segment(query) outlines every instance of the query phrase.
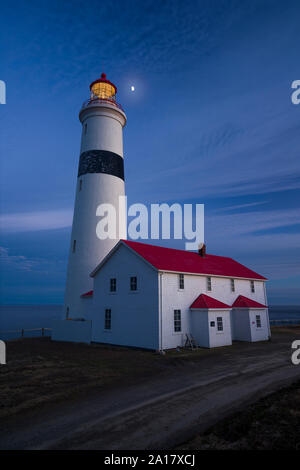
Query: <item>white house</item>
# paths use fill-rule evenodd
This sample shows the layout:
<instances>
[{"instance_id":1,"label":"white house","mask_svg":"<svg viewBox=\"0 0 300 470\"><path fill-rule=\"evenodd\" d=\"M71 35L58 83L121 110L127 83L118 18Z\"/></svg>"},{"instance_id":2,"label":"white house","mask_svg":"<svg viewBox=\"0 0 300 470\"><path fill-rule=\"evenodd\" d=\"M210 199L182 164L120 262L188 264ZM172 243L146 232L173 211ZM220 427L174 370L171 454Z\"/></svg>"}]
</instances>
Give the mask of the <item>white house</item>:
<instances>
[{"instance_id":1,"label":"white house","mask_svg":"<svg viewBox=\"0 0 300 470\"><path fill-rule=\"evenodd\" d=\"M269 338L270 334L269 320L266 305L240 295L235 301L232 306L231 318L232 322L232 337L234 340L247 341L251 341L251 342L267 340Z\"/></svg>"},{"instance_id":2,"label":"white house","mask_svg":"<svg viewBox=\"0 0 300 470\"><path fill-rule=\"evenodd\" d=\"M205 294L200 294L190 307L191 312L190 316L191 320L191 331L198 345L208 348L228 345L232 345L231 321L230 316L231 307L220 301Z\"/></svg>"},{"instance_id":3,"label":"white house","mask_svg":"<svg viewBox=\"0 0 300 470\"><path fill-rule=\"evenodd\" d=\"M117 244L94 270L91 275L94 281L94 289L80 296L86 304L84 310L84 321L65 320L65 331L60 327L60 334L54 333L54 339L77 341L80 328L84 332L81 340L95 342L162 350L185 345L186 335L192 335L200 346L211 347L230 345L232 340L255 341L268 339L270 335L265 283L265 278L230 258L206 254L205 248L196 253L125 240L121 240Z\"/></svg>"}]
</instances>

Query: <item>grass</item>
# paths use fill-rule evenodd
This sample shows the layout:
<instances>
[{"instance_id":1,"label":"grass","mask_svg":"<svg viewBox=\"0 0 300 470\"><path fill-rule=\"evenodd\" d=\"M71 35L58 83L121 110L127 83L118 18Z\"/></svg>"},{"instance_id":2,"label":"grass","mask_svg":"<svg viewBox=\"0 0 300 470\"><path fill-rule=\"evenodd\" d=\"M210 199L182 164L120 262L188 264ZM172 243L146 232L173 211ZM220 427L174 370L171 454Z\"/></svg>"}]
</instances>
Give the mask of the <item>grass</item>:
<instances>
[{"instance_id":1,"label":"grass","mask_svg":"<svg viewBox=\"0 0 300 470\"><path fill-rule=\"evenodd\" d=\"M89 390L103 387L125 378L129 380L130 378L157 373L161 368L160 358L157 354L146 351L121 348L113 348L102 346L90 346L83 344L53 342L48 338L28 338L7 342L7 365L0 368L0 418L9 415L46 403L60 401L67 398L75 397Z\"/></svg>"},{"instance_id":2,"label":"grass","mask_svg":"<svg viewBox=\"0 0 300 470\"><path fill-rule=\"evenodd\" d=\"M111 387L137 383L137 381L163 374L185 372L187 364L199 366L200 362L210 358L214 363L214 358L238 354L248 349L251 354L253 348L245 343L235 343L231 346L212 349L182 350L178 352L175 350L169 351L164 355L145 350L94 344L90 345L75 343L52 342L48 337L42 338L24 338L7 342L7 365L0 367L0 418L7 417L28 410L34 410L46 404L74 399L88 392ZM276 328L277 338L287 334L287 328ZM290 332L294 338L300 334L300 328L293 327ZM272 347L276 350L276 340ZM261 349L266 348L263 343Z\"/></svg>"},{"instance_id":3,"label":"grass","mask_svg":"<svg viewBox=\"0 0 300 470\"><path fill-rule=\"evenodd\" d=\"M198 435L190 441L178 447L181 449L193 450L300 450L300 381L291 386L274 393L241 411L223 420L205 432Z\"/></svg>"},{"instance_id":4,"label":"grass","mask_svg":"<svg viewBox=\"0 0 300 470\"><path fill-rule=\"evenodd\" d=\"M89 345L78 343L52 342L48 337L43 338L24 338L7 342L7 364L0 367L0 418L11 415L46 404L75 398L89 391L124 383L135 382L144 378L171 371L186 361L190 362L208 354L214 354L211 350L200 349L196 351L167 352L164 356L151 351L104 345Z\"/></svg>"}]
</instances>

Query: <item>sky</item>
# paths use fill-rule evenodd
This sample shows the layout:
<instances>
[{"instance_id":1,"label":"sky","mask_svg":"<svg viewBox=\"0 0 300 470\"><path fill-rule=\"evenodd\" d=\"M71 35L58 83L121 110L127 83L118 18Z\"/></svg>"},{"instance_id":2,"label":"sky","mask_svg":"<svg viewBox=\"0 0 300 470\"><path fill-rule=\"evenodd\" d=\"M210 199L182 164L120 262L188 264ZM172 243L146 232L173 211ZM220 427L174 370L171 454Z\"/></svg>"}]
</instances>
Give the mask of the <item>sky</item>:
<instances>
[{"instance_id":1,"label":"sky","mask_svg":"<svg viewBox=\"0 0 300 470\"><path fill-rule=\"evenodd\" d=\"M89 84L104 72L118 88L117 100L122 104L127 116L124 138L126 192L130 203L172 202L205 204L205 238L208 253L232 257L270 279L267 288L270 304L300 304L300 196L300 106L291 102L291 83L300 78L299 46L300 38L300 1L236 0L157 0L101 2L97 0L47 1L16 1L11 5L2 3L0 25L0 79L6 82L6 105L0 105L0 228L0 304L61 304L63 300L79 154L81 131L78 115L82 102L89 97ZM184 249L184 242L163 240L162 244Z\"/></svg>"}]
</instances>

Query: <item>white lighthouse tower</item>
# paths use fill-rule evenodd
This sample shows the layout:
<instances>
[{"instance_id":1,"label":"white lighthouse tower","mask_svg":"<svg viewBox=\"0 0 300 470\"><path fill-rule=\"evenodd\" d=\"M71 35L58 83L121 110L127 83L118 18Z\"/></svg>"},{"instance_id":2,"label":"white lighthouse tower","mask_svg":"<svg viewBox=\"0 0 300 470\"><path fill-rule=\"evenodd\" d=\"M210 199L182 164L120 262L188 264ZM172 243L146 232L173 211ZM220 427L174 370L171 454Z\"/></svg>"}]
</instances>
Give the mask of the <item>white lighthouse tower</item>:
<instances>
[{"instance_id":1,"label":"white lighthouse tower","mask_svg":"<svg viewBox=\"0 0 300 470\"><path fill-rule=\"evenodd\" d=\"M94 81L90 86L91 95L89 100L84 103L80 111L79 118L82 125L82 133L79 165L76 189L76 194L68 265L64 306L64 318L74 318L85 317L87 304L80 296L92 289L92 281L90 274L95 267L108 253L119 240L119 235L126 239L126 215L120 212L119 206L120 196L125 196L124 177L123 148L123 128L126 123L126 116L120 105L116 101L117 87L107 79L103 72L101 78ZM117 225L116 238L99 239L95 230L100 219L96 209L102 204L110 204L115 207Z\"/></svg>"}]
</instances>

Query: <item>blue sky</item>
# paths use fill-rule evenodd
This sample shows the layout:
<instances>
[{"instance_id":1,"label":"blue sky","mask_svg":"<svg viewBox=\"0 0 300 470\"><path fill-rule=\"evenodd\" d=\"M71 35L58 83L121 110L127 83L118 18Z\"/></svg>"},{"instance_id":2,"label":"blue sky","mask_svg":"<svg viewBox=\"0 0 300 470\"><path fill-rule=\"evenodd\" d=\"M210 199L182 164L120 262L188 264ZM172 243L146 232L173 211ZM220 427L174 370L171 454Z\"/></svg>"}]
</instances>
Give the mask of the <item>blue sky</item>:
<instances>
[{"instance_id":1,"label":"blue sky","mask_svg":"<svg viewBox=\"0 0 300 470\"><path fill-rule=\"evenodd\" d=\"M270 278L268 289L270 304L299 304L300 190L300 107L291 103L291 82L300 78L298 43L300 39L300 5L298 1L234 0L202 1L73 1L14 1L13 9L9 4L1 6L1 78L7 85L7 105L0 105L1 199L0 238L1 284L0 301L7 304L28 303L62 303L79 153L81 127L78 118L79 107L89 94L88 85L104 71L118 87L118 99L125 109L128 120L124 133L126 191L130 202L192 202L205 204L205 235L208 252L232 257ZM137 88L134 94L129 91L132 84Z\"/></svg>"}]
</instances>

